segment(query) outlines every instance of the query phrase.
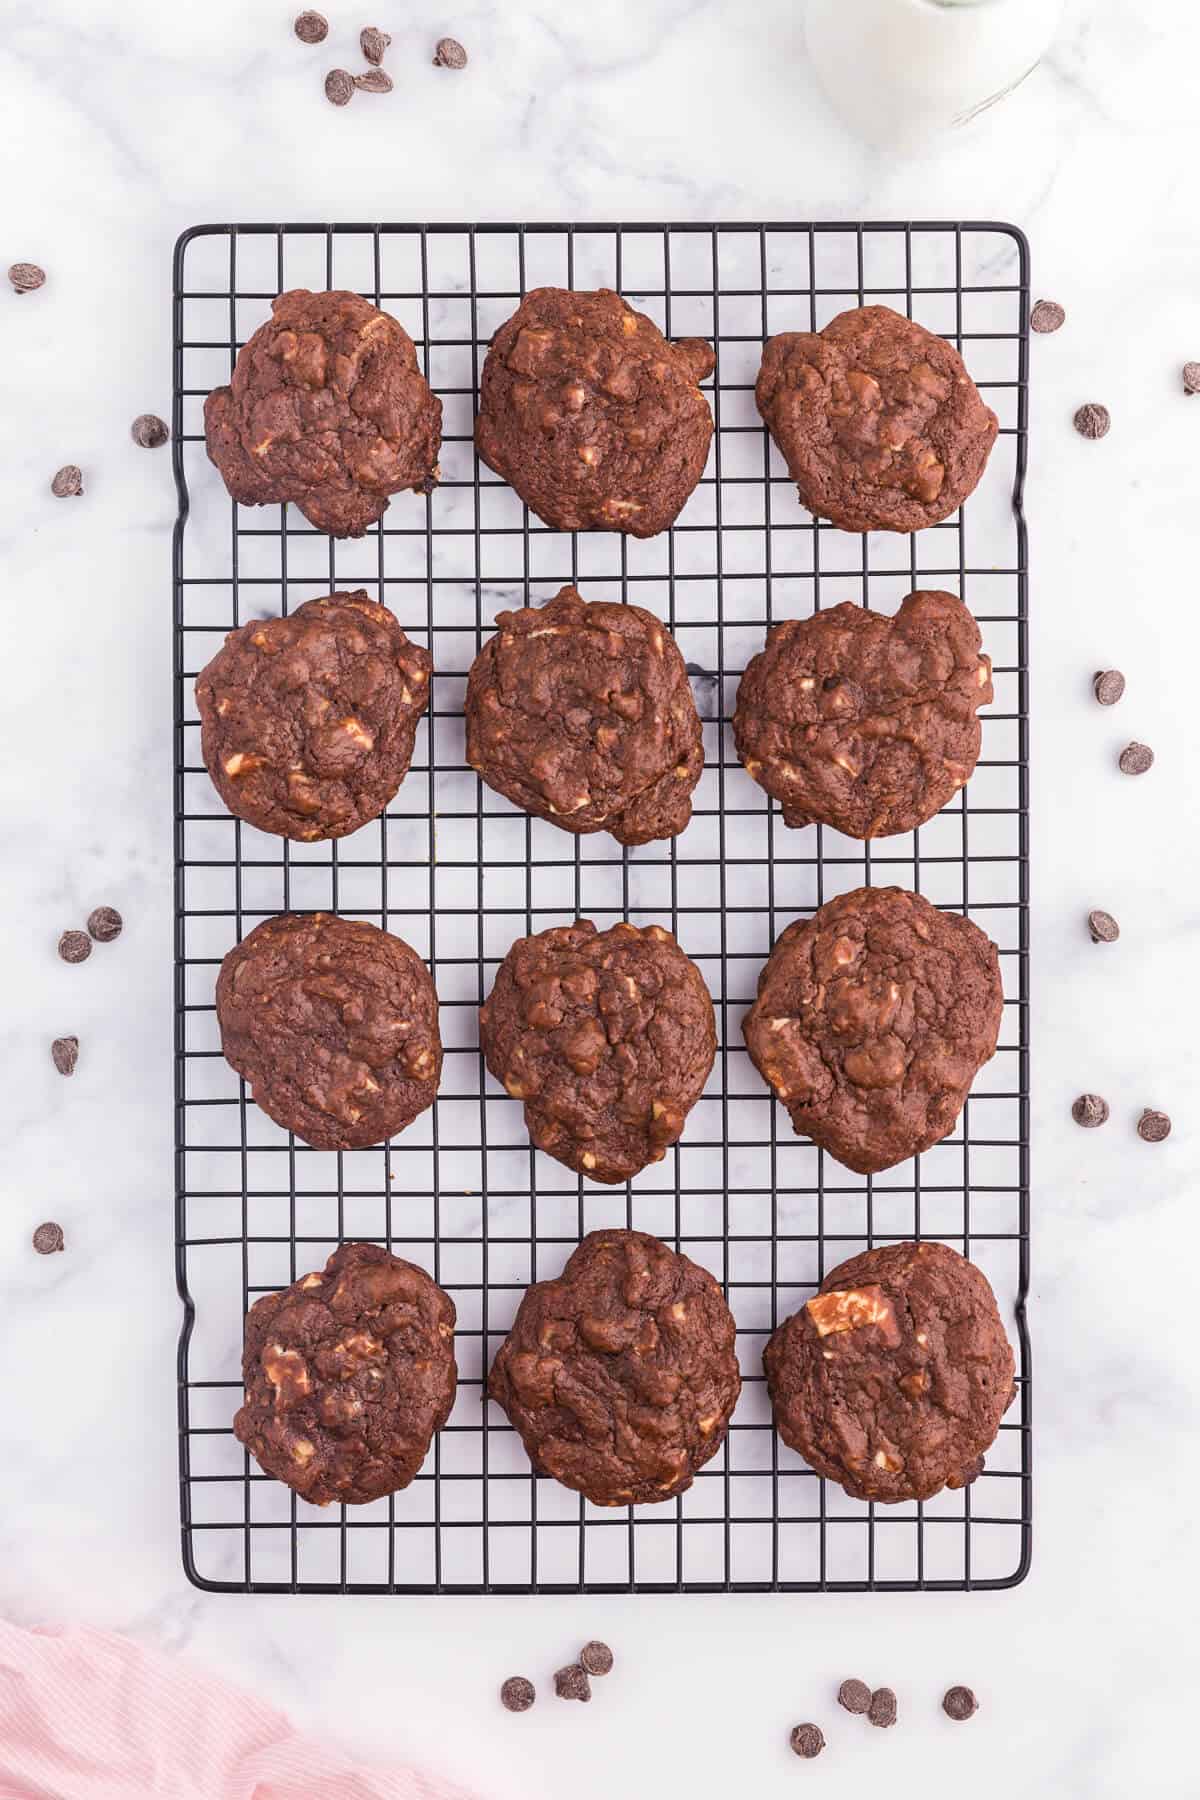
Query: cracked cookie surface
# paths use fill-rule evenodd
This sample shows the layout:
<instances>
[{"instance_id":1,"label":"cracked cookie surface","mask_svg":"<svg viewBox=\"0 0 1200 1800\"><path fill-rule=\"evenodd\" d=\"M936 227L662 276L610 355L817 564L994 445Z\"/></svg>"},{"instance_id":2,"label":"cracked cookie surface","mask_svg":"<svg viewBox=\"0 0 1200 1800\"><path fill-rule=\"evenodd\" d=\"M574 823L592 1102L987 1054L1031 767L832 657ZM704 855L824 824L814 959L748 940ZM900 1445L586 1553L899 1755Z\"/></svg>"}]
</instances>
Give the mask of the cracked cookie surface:
<instances>
[{"instance_id":1,"label":"cracked cookie surface","mask_svg":"<svg viewBox=\"0 0 1200 1800\"><path fill-rule=\"evenodd\" d=\"M245 1402L234 1419L234 1432L264 1470L313 1504L363 1504L404 1488L414 1479L452 1407L456 1388L453 1303L424 1270L370 1243L348 1243L331 1255L323 1271L305 1275L286 1289L257 1299L247 1316L243 1357Z\"/></svg>"},{"instance_id":2,"label":"cracked cookie surface","mask_svg":"<svg viewBox=\"0 0 1200 1800\"><path fill-rule=\"evenodd\" d=\"M982 655L979 629L963 602L940 590L908 594L893 618L845 602L804 619L784 621L770 630L765 649L751 660L739 686L733 726L738 755L754 780L782 804L784 823L795 828L819 821L861 840L914 830L944 807L970 778L980 754L981 728L975 709L993 700L990 659Z\"/></svg>"},{"instance_id":3,"label":"cracked cookie surface","mask_svg":"<svg viewBox=\"0 0 1200 1800\"><path fill-rule=\"evenodd\" d=\"M265 920L224 958L216 985L216 1009L225 1059L249 1082L254 1100L272 1119L316 1148L345 1150L379 1144L404 1129L436 1096L442 1061L436 989L424 963L408 943L366 922L316 913L282 915Z\"/></svg>"},{"instance_id":4,"label":"cracked cookie surface","mask_svg":"<svg viewBox=\"0 0 1200 1800\"><path fill-rule=\"evenodd\" d=\"M683 1491L722 1444L740 1389L733 1319L715 1277L653 1236L620 1229L590 1233L571 1255L560 1278L536 1283L524 1293L513 1327L492 1364L487 1392L507 1413L536 1469L604 1506L662 1502Z\"/></svg>"},{"instance_id":5,"label":"cracked cookie surface","mask_svg":"<svg viewBox=\"0 0 1200 1800\"><path fill-rule=\"evenodd\" d=\"M776 1329L763 1356L778 1433L816 1472L840 1484L854 1498L888 1503L928 1498L945 1487L960 1488L976 1478L1014 1394L1014 1359L990 1284L979 1269L945 1244L925 1242L886 1245L850 1259L825 1277L817 1295Z\"/></svg>"},{"instance_id":6,"label":"cracked cookie surface","mask_svg":"<svg viewBox=\"0 0 1200 1800\"><path fill-rule=\"evenodd\" d=\"M586 601L569 585L545 606L498 614L495 634L481 650L469 674L466 701L467 759L487 784L525 810L580 835L607 829L619 843L634 845L678 834L691 818L691 796L703 770L702 730L683 657L664 624L641 606Z\"/></svg>"},{"instance_id":7,"label":"cracked cookie surface","mask_svg":"<svg viewBox=\"0 0 1200 1800\"><path fill-rule=\"evenodd\" d=\"M716 1054L716 1030L712 1001L700 972L665 928L618 923L602 933L585 920L517 940L505 957L480 1016L481 1043L487 1066L511 1097L523 1101L527 1128L534 1145L591 1179L607 1183L623 1182L662 1157L683 1132L686 1116L702 1092Z\"/></svg>"},{"instance_id":8,"label":"cracked cookie surface","mask_svg":"<svg viewBox=\"0 0 1200 1800\"><path fill-rule=\"evenodd\" d=\"M316 529L340 538L360 536L385 513L390 495L405 489L429 492L436 481L442 409L420 371L413 341L398 321L351 292L296 289L279 295L272 303L272 318L259 328L238 353L230 386L215 389L204 404L207 448L233 499L244 505L293 502Z\"/></svg>"},{"instance_id":9,"label":"cracked cookie surface","mask_svg":"<svg viewBox=\"0 0 1200 1800\"><path fill-rule=\"evenodd\" d=\"M788 1111L794 1128L858 1174L878 1173L930 1148L952 1130L977 1071L995 1052L1003 1006L997 947L968 918L940 912L920 896L898 888L860 888L829 901L809 919L795 921L778 939L759 977L757 999L742 1023L750 1057Z\"/></svg>"},{"instance_id":10,"label":"cracked cookie surface","mask_svg":"<svg viewBox=\"0 0 1200 1800\"><path fill-rule=\"evenodd\" d=\"M714 426L708 402L698 386L716 366L711 346L700 338L668 342L653 321L606 288L586 293L542 287L528 294L515 314L496 331L483 368L475 442L481 457L547 525L564 530L616 529L640 537L654 536L674 521L703 474Z\"/></svg>"},{"instance_id":11,"label":"cracked cookie surface","mask_svg":"<svg viewBox=\"0 0 1200 1800\"><path fill-rule=\"evenodd\" d=\"M203 756L212 781L231 812L264 831L302 841L342 837L385 811L409 769L418 721L428 702L432 661L426 649L410 642L392 613L360 591L310 600L285 617L252 621L233 631L195 682Z\"/></svg>"},{"instance_id":12,"label":"cracked cookie surface","mask_svg":"<svg viewBox=\"0 0 1200 1800\"><path fill-rule=\"evenodd\" d=\"M841 313L818 333L783 333L768 339L756 385L756 402L808 510L846 530L912 532L945 519L971 494L980 479L999 428L996 416L983 402L957 351L948 342L885 306L868 306Z\"/></svg>"}]
</instances>

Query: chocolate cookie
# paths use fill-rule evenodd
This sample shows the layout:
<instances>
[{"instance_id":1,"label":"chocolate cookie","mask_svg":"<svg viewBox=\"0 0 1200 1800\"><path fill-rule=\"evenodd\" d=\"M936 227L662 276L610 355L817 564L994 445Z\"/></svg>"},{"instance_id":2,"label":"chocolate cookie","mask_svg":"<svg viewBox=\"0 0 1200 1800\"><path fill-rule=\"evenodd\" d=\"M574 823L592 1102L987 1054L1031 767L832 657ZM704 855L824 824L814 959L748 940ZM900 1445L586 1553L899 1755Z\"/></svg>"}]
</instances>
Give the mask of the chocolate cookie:
<instances>
[{"instance_id":1,"label":"chocolate cookie","mask_svg":"<svg viewBox=\"0 0 1200 1800\"><path fill-rule=\"evenodd\" d=\"M962 601L943 591L923 591L908 595L893 619L846 602L805 619L784 621L769 632L765 649L752 659L740 683L733 725L736 748L749 774L782 804L784 823L795 828L819 821L861 840L913 830L937 813L969 779L978 759L982 734L975 708L993 700L990 659L980 654L980 632Z\"/></svg>"},{"instance_id":2,"label":"chocolate cookie","mask_svg":"<svg viewBox=\"0 0 1200 1800\"><path fill-rule=\"evenodd\" d=\"M400 1132L435 1100L442 1062L436 990L425 964L404 941L365 922L316 913L279 915L262 922L224 958L216 985L216 1009L224 1054L233 1068L249 1082L254 1100L276 1122L316 1148L345 1150L378 1144Z\"/></svg>"},{"instance_id":3,"label":"chocolate cookie","mask_svg":"<svg viewBox=\"0 0 1200 1800\"><path fill-rule=\"evenodd\" d=\"M339 538L360 536L385 513L390 495L407 488L428 493L436 481L442 410L419 369L413 340L397 321L352 292L296 289L275 298L271 319L254 333L238 354L231 385L213 390L205 404L207 450L235 501L253 505L293 501L316 528Z\"/></svg>"},{"instance_id":4,"label":"chocolate cookie","mask_svg":"<svg viewBox=\"0 0 1200 1800\"><path fill-rule=\"evenodd\" d=\"M203 759L229 811L263 831L304 841L342 837L387 810L409 768L418 720L428 701L432 662L427 650L410 642L392 613L359 590L308 601L286 617L253 621L234 630L196 681Z\"/></svg>"},{"instance_id":5,"label":"chocolate cookie","mask_svg":"<svg viewBox=\"0 0 1200 1800\"><path fill-rule=\"evenodd\" d=\"M532 291L494 337L484 365L475 440L480 455L547 525L564 530L610 529L650 538L672 524L703 474L713 429L710 405L697 386L716 366L711 346L697 338L668 343L650 317L632 310L615 292L543 288Z\"/></svg>"},{"instance_id":6,"label":"chocolate cookie","mask_svg":"<svg viewBox=\"0 0 1200 1800\"><path fill-rule=\"evenodd\" d=\"M977 1476L1014 1394L1014 1360L990 1285L981 1271L945 1244L926 1242L894 1244L871 1250L846 1261L825 1278L818 1293L773 1333L763 1357L779 1435L819 1474L838 1483L854 1498L886 1503L927 1499L945 1487L961 1488Z\"/></svg>"},{"instance_id":7,"label":"chocolate cookie","mask_svg":"<svg viewBox=\"0 0 1200 1800\"><path fill-rule=\"evenodd\" d=\"M678 834L690 820L692 794L703 768L702 731L683 658L668 630L652 613L638 606L586 601L568 585L548 605L498 614L496 633L480 651L470 671L466 700L467 759L487 784L523 809L580 835L607 829L620 844L635 845Z\"/></svg>"},{"instance_id":8,"label":"chocolate cookie","mask_svg":"<svg viewBox=\"0 0 1200 1800\"><path fill-rule=\"evenodd\" d=\"M702 1091L716 1055L714 1006L700 972L665 928L618 923L602 933L588 920L518 939L505 957L480 1016L481 1043L488 1068L511 1096L524 1102L526 1124L534 1144L569 1167L605 1184L625 1181L662 1156L682 1133L686 1116Z\"/></svg>"},{"instance_id":9,"label":"chocolate cookie","mask_svg":"<svg viewBox=\"0 0 1200 1800\"><path fill-rule=\"evenodd\" d=\"M331 1255L322 1273L307 1274L285 1290L258 1298L247 1316L243 1358L245 1403L234 1418L234 1432L267 1474L283 1482L312 1505L367 1503L408 1486L422 1465L435 1432L447 1421L455 1395L454 1304L425 1271L372 1243L348 1243Z\"/></svg>"},{"instance_id":10,"label":"chocolate cookie","mask_svg":"<svg viewBox=\"0 0 1200 1800\"><path fill-rule=\"evenodd\" d=\"M858 1174L878 1173L930 1148L952 1130L977 1070L995 1051L1003 1006L997 949L966 917L939 912L922 897L898 888L861 888L837 897L783 931L759 977L757 999L743 1021L750 1057L790 1113L793 1127Z\"/></svg>"},{"instance_id":11,"label":"chocolate cookie","mask_svg":"<svg viewBox=\"0 0 1200 1800\"><path fill-rule=\"evenodd\" d=\"M838 314L820 333L784 333L768 339L756 385L757 406L784 458L805 507L846 530L912 532L941 521L957 509L978 484L998 430L998 419L982 400L957 351L943 339L885 306L869 306Z\"/></svg>"},{"instance_id":12,"label":"chocolate cookie","mask_svg":"<svg viewBox=\"0 0 1200 1800\"><path fill-rule=\"evenodd\" d=\"M720 1447L740 1391L734 1321L715 1277L653 1236L621 1229L591 1232L571 1255L560 1279L535 1283L524 1294L513 1327L492 1364L487 1392L506 1411L536 1469L603 1506L656 1503L683 1492Z\"/></svg>"}]
</instances>

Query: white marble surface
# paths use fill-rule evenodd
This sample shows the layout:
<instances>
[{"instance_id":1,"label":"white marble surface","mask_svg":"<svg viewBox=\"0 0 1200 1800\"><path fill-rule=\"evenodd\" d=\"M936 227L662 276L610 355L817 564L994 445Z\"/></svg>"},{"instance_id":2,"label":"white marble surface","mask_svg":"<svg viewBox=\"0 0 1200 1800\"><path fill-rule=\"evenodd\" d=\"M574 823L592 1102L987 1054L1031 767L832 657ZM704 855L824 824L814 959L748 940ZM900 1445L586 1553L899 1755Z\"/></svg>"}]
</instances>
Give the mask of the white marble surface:
<instances>
[{"instance_id":1,"label":"white marble surface","mask_svg":"<svg viewBox=\"0 0 1200 1800\"><path fill-rule=\"evenodd\" d=\"M0 850L5 1146L0 1168L1 1608L17 1620L104 1622L223 1670L362 1749L426 1759L495 1796L790 1794L802 1782L887 1782L890 1794L1181 1796L1197 1791L1188 1745L1195 1665L1184 1594L1197 1575L1191 1499L1199 1473L1195 1355L1197 905L1194 782L1196 490L1200 404L1182 398L1177 367L1200 352L1200 243L1194 227L1200 60L1190 0L1074 0L1052 54L1020 91L961 140L900 165L845 138L808 83L795 3L727 0L462 0L452 9L380 0L397 94L336 112L320 96L320 70L348 59L363 10L332 2L336 37L315 52L293 41L286 4L0 2L0 264L32 258L52 272L41 295L0 298L0 542L5 578ZM129 443L133 413L169 410L169 251L179 229L207 218L905 217L1011 218L1032 236L1036 288L1068 307L1068 327L1033 346L1034 1270L1037 1399L1035 1559L1027 1584L998 1596L404 1601L220 1598L189 1590L178 1562L175 1438L170 1067L170 463ZM595 1706L507 1718L491 1698L500 1674L556 1667L583 1633L609 1637L623 1664ZM895 1682L905 1717L886 1740L837 1720L828 1683L851 1670ZM126 935L80 970L57 962L54 937L99 900L121 906ZM834 1747L812 1770L789 1757L785 1727L805 1715L825 1720ZM937 1695L953 1680L971 1681L987 1704L968 1730L942 1720ZM1103 1133L1080 1134L1067 1109L1083 1087L1108 1094L1114 1117ZM1137 784L1115 773L1115 749L1135 735L1155 745L1157 767ZM1089 673L1114 663L1130 678L1119 712L1094 708ZM50 1068L47 1039L70 1029L88 1052L69 1085ZM430 43L452 29L473 54L462 78L429 67ZM1088 398L1112 407L1108 440L1083 443L1069 417ZM1079 917L1097 903L1121 917L1116 948L1090 947ZM64 1221L70 1253L37 1260L27 1235L44 1216ZM1154 1149L1132 1133L1144 1103L1173 1112L1175 1135ZM68 459L88 471L83 500L52 501L48 476Z\"/></svg>"}]
</instances>

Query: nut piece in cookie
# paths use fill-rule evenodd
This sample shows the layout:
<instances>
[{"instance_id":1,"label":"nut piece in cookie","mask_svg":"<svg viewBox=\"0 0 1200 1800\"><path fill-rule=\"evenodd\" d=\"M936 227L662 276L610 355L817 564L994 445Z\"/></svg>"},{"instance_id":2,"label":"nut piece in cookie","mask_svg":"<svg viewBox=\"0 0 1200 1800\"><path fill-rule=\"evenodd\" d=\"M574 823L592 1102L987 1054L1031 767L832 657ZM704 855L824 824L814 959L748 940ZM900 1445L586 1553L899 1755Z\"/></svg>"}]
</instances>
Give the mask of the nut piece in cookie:
<instances>
[{"instance_id":1,"label":"nut piece in cookie","mask_svg":"<svg viewBox=\"0 0 1200 1800\"><path fill-rule=\"evenodd\" d=\"M779 1435L821 1475L838 1483L854 1498L887 1503L928 1498L945 1487L958 1488L974 1479L1014 1394L1014 1359L990 1284L980 1270L943 1243L889 1244L854 1257L827 1275L818 1293L774 1331L763 1355Z\"/></svg>"},{"instance_id":2,"label":"nut piece in cookie","mask_svg":"<svg viewBox=\"0 0 1200 1800\"><path fill-rule=\"evenodd\" d=\"M379 1144L403 1129L436 1098L442 1063L436 988L424 964L410 945L368 923L316 913L282 915L265 920L224 958L216 985L216 1010L225 1058L250 1085L253 1099L274 1121L316 1148L345 1150Z\"/></svg>"},{"instance_id":3,"label":"nut piece in cookie","mask_svg":"<svg viewBox=\"0 0 1200 1800\"><path fill-rule=\"evenodd\" d=\"M234 1419L234 1432L267 1474L285 1483L310 1504L364 1504L408 1486L422 1465L435 1432L445 1424L455 1397L454 1304L424 1270L371 1243L348 1243L331 1255L323 1271L307 1274L282 1291L260 1297L247 1315L243 1359L245 1402Z\"/></svg>"},{"instance_id":4,"label":"nut piece in cookie","mask_svg":"<svg viewBox=\"0 0 1200 1800\"><path fill-rule=\"evenodd\" d=\"M496 633L481 650L470 671L466 700L467 759L489 785L526 811L580 835L607 829L620 844L635 845L678 834L691 818L691 796L703 770L702 730L683 657L667 629L655 615L639 606L586 601L569 585L545 606L498 614Z\"/></svg>"},{"instance_id":5,"label":"nut piece in cookie","mask_svg":"<svg viewBox=\"0 0 1200 1800\"><path fill-rule=\"evenodd\" d=\"M360 590L308 601L286 617L252 621L234 630L196 681L203 758L216 788L231 811L260 830L303 841L342 837L385 811L409 769L417 726L429 698L432 661L426 649L410 642L392 613Z\"/></svg>"},{"instance_id":6,"label":"nut piece in cookie","mask_svg":"<svg viewBox=\"0 0 1200 1800\"><path fill-rule=\"evenodd\" d=\"M860 840L912 831L937 813L966 784L978 760L982 733L975 709L993 700L990 659L981 654L979 629L965 605L941 590L910 593L892 618L846 602L805 619L787 620L770 630L765 649L752 659L740 683L734 719L735 743L748 774L782 804L785 824L795 827L821 822Z\"/></svg>"},{"instance_id":7,"label":"nut piece in cookie","mask_svg":"<svg viewBox=\"0 0 1200 1800\"><path fill-rule=\"evenodd\" d=\"M648 538L671 526L703 474L713 429L710 406L698 386L716 364L710 345L697 338L668 342L653 321L606 288L588 293L545 287L531 292L493 338L483 369L476 441L479 454L547 525L564 530L608 529Z\"/></svg>"},{"instance_id":8,"label":"nut piece in cookie","mask_svg":"<svg viewBox=\"0 0 1200 1800\"><path fill-rule=\"evenodd\" d=\"M768 339L756 385L757 406L809 511L846 530L912 532L946 519L971 494L981 477L998 430L998 419L982 400L957 351L943 339L885 306L869 306L841 313L818 333L784 333Z\"/></svg>"},{"instance_id":9,"label":"nut piece in cookie","mask_svg":"<svg viewBox=\"0 0 1200 1800\"><path fill-rule=\"evenodd\" d=\"M535 1145L569 1167L603 1184L625 1181L662 1156L680 1136L688 1113L702 1092L716 1054L716 1031L712 1001L700 972L665 928L619 923L601 933L587 920L517 940L504 958L480 1017L481 1044L488 1068L512 1098L523 1101L526 1126Z\"/></svg>"},{"instance_id":10,"label":"nut piece in cookie","mask_svg":"<svg viewBox=\"0 0 1200 1800\"><path fill-rule=\"evenodd\" d=\"M750 1057L790 1114L793 1127L858 1174L878 1173L928 1149L952 1129L977 1071L995 1052L1004 1003L996 947L968 918L940 912L921 896L896 888L859 888L824 904L809 920L797 920L780 935L759 977L757 999L742 1023Z\"/></svg>"},{"instance_id":11,"label":"nut piece in cookie","mask_svg":"<svg viewBox=\"0 0 1200 1800\"><path fill-rule=\"evenodd\" d=\"M230 386L213 390L205 404L206 447L232 498L242 504L294 502L316 529L340 538L360 536L385 513L390 495L405 489L429 492L436 481L442 410L419 369L413 340L397 321L352 292L293 290L276 297L270 318L239 351Z\"/></svg>"},{"instance_id":12,"label":"nut piece in cookie","mask_svg":"<svg viewBox=\"0 0 1200 1800\"><path fill-rule=\"evenodd\" d=\"M734 1321L716 1279L707 1271L652 1236L626 1229L591 1232L571 1255L559 1279L534 1283L524 1294L513 1327L493 1362L487 1388L514 1425L536 1470L606 1506L655 1503L681 1493L721 1446L740 1391Z\"/></svg>"}]
</instances>

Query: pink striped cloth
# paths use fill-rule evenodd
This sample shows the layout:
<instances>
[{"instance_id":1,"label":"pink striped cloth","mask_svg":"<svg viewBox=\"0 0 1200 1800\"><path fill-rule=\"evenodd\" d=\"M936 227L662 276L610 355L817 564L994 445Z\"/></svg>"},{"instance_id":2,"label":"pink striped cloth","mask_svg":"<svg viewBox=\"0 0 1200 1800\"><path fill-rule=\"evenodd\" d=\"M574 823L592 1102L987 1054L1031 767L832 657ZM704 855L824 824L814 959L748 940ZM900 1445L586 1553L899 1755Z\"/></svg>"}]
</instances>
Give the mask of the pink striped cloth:
<instances>
[{"instance_id":1,"label":"pink striped cloth","mask_svg":"<svg viewBox=\"0 0 1200 1800\"><path fill-rule=\"evenodd\" d=\"M0 1620L0 1800L252 1800L468 1800L462 1791L406 1768L372 1768L354 1763L298 1733L284 1716L252 1696L118 1636L87 1629L31 1632Z\"/></svg>"}]
</instances>

